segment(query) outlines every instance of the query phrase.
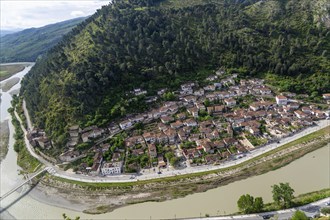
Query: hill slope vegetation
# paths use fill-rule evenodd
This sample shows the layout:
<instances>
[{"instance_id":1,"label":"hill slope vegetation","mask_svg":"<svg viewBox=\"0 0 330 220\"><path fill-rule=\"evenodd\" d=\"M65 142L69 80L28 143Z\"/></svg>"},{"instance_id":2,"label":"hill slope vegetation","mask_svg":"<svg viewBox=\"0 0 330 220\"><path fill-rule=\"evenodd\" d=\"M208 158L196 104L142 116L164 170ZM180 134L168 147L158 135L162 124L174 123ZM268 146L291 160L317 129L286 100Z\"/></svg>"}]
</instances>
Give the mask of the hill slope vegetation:
<instances>
[{"instance_id":1,"label":"hill slope vegetation","mask_svg":"<svg viewBox=\"0 0 330 220\"><path fill-rule=\"evenodd\" d=\"M0 45L1 50L0 57L0 63L21 61L28 62L34 62L38 56L44 54L47 50L51 48L55 45L61 40L62 36L68 33L74 27L86 18L77 18L57 23L48 25L40 28L32 28L21 31L15 33L11 33L1 36Z\"/></svg>"},{"instance_id":2,"label":"hill slope vegetation","mask_svg":"<svg viewBox=\"0 0 330 220\"><path fill-rule=\"evenodd\" d=\"M45 128L47 133L61 144L64 140L68 124L78 122L82 125L96 124L100 126L126 114L143 110L148 107L140 104L139 99L134 99L126 92L136 88L144 88L151 95L161 88L177 88L181 82L198 79L203 75L220 66L231 68L240 68L245 74L252 75L274 74L278 78L277 82L282 89L296 92L321 94L329 88L330 56L330 33L328 25L329 4L323 0L271 0L267 1L245 0L196 0L192 1L184 0L118 0L100 10L75 28L41 60L37 63L23 81L22 92L36 124Z\"/></svg>"}]
</instances>

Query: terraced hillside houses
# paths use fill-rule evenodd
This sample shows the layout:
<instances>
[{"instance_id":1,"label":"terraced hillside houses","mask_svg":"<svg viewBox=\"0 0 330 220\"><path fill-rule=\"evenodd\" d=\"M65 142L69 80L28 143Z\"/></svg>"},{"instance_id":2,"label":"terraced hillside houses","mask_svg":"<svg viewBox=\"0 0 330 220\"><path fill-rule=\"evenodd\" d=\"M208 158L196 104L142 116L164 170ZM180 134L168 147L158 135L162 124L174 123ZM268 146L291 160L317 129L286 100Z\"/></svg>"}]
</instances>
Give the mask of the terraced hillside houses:
<instances>
[{"instance_id":1,"label":"terraced hillside houses","mask_svg":"<svg viewBox=\"0 0 330 220\"><path fill-rule=\"evenodd\" d=\"M145 104L158 102L158 106L146 112L128 116L119 121L109 124L107 128L100 128L92 126L83 129L76 125L70 126L69 131L70 137L64 152L57 158L61 162L68 163L67 168L73 168L74 172L92 175L117 175L123 173L130 173L141 172L146 169L152 169L156 172L160 169L181 169L192 166L220 164L225 161L239 157L251 150L272 142L278 142L283 138L309 126L313 126L314 121L329 117L329 110L320 108L316 105L308 104L302 100L296 99L297 95L290 93L277 94L260 79L241 79L238 74L227 74L225 70L221 69L205 79L203 83L189 82L181 85L178 91L170 91L166 88L159 90L156 96L149 97L146 90L138 88L131 92L134 96L145 96ZM166 92L170 92L174 96L173 101L160 101ZM326 94L324 100L328 100Z\"/></svg>"}]
</instances>

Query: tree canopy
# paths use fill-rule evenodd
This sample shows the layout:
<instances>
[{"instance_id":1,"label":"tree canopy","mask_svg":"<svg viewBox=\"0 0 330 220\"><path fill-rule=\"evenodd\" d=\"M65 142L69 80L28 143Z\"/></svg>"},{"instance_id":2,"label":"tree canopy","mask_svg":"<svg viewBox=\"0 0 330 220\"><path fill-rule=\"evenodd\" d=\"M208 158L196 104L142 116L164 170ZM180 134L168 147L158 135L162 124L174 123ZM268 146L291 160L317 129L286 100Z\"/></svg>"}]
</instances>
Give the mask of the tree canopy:
<instances>
[{"instance_id":1,"label":"tree canopy","mask_svg":"<svg viewBox=\"0 0 330 220\"><path fill-rule=\"evenodd\" d=\"M294 197L293 192L294 194L294 189L292 189L289 185L289 183L281 183L278 185L273 185L272 188L273 199L275 203L279 206L283 208L289 208L291 205L292 201Z\"/></svg>"},{"instance_id":2,"label":"tree canopy","mask_svg":"<svg viewBox=\"0 0 330 220\"><path fill-rule=\"evenodd\" d=\"M293 215L291 219L292 220L307 220L309 219L304 212L303 212L299 210L297 210Z\"/></svg>"},{"instance_id":3,"label":"tree canopy","mask_svg":"<svg viewBox=\"0 0 330 220\"><path fill-rule=\"evenodd\" d=\"M264 206L263 200L261 197L257 197L255 198L252 196L248 194L244 195L242 195L237 202L238 207L240 211L246 213L244 214L254 213L262 211L262 210Z\"/></svg>"}]
</instances>

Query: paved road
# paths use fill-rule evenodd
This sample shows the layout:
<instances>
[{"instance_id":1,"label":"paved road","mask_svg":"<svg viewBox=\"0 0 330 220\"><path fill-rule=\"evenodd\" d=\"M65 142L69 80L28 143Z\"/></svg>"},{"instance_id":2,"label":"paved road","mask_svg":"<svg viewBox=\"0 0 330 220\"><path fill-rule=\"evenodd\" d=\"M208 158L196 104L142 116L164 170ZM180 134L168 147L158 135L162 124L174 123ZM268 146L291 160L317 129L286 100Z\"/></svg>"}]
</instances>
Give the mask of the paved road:
<instances>
[{"instance_id":1,"label":"paved road","mask_svg":"<svg viewBox=\"0 0 330 220\"><path fill-rule=\"evenodd\" d=\"M317 201L304 206L283 210L271 212L261 213L257 214L245 215L227 216L223 217L216 217L194 218L189 218L192 220L199 220L197 219L204 220L230 220L235 219L244 220L275 219L282 220L286 220L290 219L296 210L300 210L304 212L309 217L314 217L320 213L320 209L327 206L326 203L330 202L330 197L328 197L328 198Z\"/></svg>"},{"instance_id":2,"label":"paved road","mask_svg":"<svg viewBox=\"0 0 330 220\"><path fill-rule=\"evenodd\" d=\"M32 130L33 130L33 126L30 119L30 115L29 115L26 107L26 103L24 99L23 102L23 108L24 114L27 120L27 124L29 129Z\"/></svg>"},{"instance_id":3,"label":"paved road","mask_svg":"<svg viewBox=\"0 0 330 220\"><path fill-rule=\"evenodd\" d=\"M162 170L161 174L157 173L158 169L153 173L144 173L141 175L122 175L102 177L100 176L92 177L94 176L87 176L61 170L57 166L52 164L44 159L42 157L35 153L34 149L29 143L25 135L25 139L26 145L31 155L47 166L52 167L56 172L53 173L53 175L67 179L85 182L98 182L102 183L109 182L134 182L140 180L146 180L165 177L187 174L191 173L195 173L224 168L230 167L244 162L252 158L260 155L266 152L270 151L287 143L291 142L304 136L311 133L326 127L330 125L330 120L322 120L317 122L315 126L309 127L300 132L288 137L281 139L279 144L275 143L269 144L263 147L259 148L253 150L246 156L242 158L235 160L228 161L216 166L212 166L208 165L193 167L186 167L185 169L177 170ZM28 112L23 105L24 111L28 119ZM21 126L24 132L26 134L25 127ZM17 117L19 121L20 119L15 111L16 118ZM31 127L31 121L27 124Z\"/></svg>"}]
</instances>

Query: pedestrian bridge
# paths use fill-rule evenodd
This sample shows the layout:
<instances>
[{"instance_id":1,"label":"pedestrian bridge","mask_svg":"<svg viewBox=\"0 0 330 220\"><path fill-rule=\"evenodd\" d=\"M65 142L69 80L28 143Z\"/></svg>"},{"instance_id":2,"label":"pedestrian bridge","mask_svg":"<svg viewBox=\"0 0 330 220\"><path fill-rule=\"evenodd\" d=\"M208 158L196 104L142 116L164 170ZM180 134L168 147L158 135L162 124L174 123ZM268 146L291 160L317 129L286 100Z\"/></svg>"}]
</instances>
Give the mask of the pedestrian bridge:
<instances>
[{"instance_id":1,"label":"pedestrian bridge","mask_svg":"<svg viewBox=\"0 0 330 220\"><path fill-rule=\"evenodd\" d=\"M52 167L47 167L42 170L34 174L30 177L27 175L27 180L17 186L11 190L0 197L0 201L2 201L2 200L10 195L18 189L22 187L24 185L29 182L31 183L31 180L35 178L39 175L47 171L48 173L53 174L56 172Z\"/></svg>"}]
</instances>

